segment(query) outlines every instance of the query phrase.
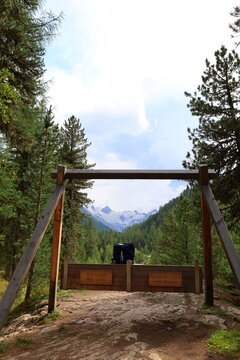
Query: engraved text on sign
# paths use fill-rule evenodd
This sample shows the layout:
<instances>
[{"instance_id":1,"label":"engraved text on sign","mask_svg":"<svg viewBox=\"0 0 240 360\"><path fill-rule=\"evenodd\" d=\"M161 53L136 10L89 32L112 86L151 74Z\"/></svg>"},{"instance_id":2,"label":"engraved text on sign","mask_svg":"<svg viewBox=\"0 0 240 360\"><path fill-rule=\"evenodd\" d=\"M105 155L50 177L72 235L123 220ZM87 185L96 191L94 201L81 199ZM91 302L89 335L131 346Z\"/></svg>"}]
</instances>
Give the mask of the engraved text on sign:
<instances>
[{"instance_id":1,"label":"engraved text on sign","mask_svg":"<svg viewBox=\"0 0 240 360\"><path fill-rule=\"evenodd\" d=\"M80 284L85 285L112 285L112 271L104 270L81 270L80 273Z\"/></svg>"},{"instance_id":2,"label":"engraved text on sign","mask_svg":"<svg viewBox=\"0 0 240 360\"><path fill-rule=\"evenodd\" d=\"M149 286L168 287L182 287L182 272L157 272L153 271L152 273L150 270L149 275Z\"/></svg>"}]
</instances>

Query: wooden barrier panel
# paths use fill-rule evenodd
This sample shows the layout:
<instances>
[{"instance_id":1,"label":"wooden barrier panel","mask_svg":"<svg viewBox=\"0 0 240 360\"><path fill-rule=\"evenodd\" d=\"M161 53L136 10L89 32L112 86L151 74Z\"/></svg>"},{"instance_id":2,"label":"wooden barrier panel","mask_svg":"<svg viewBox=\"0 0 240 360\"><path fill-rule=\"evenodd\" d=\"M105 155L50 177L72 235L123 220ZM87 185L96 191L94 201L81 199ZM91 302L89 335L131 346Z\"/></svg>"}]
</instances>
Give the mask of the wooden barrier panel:
<instances>
[{"instance_id":1,"label":"wooden barrier panel","mask_svg":"<svg viewBox=\"0 0 240 360\"><path fill-rule=\"evenodd\" d=\"M110 270L80 270L80 285L112 285L112 271Z\"/></svg>"},{"instance_id":2,"label":"wooden barrier panel","mask_svg":"<svg viewBox=\"0 0 240 360\"><path fill-rule=\"evenodd\" d=\"M122 291L136 291L159 292L179 292L200 293L203 291L202 280L202 269L198 266L171 266L151 265L111 264L68 264L66 261L64 270L62 267L61 276L61 289L63 285L69 289L103 290Z\"/></svg>"},{"instance_id":3,"label":"wooden barrier panel","mask_svg":"<svg viewBox=\"0 0 240 360\"><path fill-rule=\"evenodd\" d=\"M133 265L132 268L132 291L138 291L161 292L186 292L195 293L195 266L176 266L168 265L170 266L150 265ZM202 293L202 283L200 286Z\"/></svg>"},{"instance_id":4,"label":"wooden barrier panel","mask_svg":"<svg viewBox=\"0 0 240 360\"><path fill-rule=\"evenodd\" d=\"M182 288L182 272L165 272L153 271L149 271L149 279L148 283L150 287L154 286L161 287L177 287Z\"/></svg>"}]
</instances>

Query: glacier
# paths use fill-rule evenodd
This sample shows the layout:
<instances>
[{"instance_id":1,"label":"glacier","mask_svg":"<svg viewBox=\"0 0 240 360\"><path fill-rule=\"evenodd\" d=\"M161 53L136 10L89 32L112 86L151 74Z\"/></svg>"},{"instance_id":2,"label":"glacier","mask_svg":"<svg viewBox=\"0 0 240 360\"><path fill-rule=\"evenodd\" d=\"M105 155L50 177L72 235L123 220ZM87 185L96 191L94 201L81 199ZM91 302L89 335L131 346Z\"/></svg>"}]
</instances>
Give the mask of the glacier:
<instances>
[{"instance_id":1,"label":"glacier","mask_svg":"<svg viewBox=\"0 0 240 360\"><path fill-rule=\"evenodd\" d=\"M121 212L112 210L108 205L102 208L92 205L91 206L82 208L82 212L87 214L91 216L95 220L102 223L113 230L120 232L124 231L128 227L137 224L146 220L150 215L154 214L158 211L155 209L149 212L145 213L138 212L137 210L131 211L123 211Z\"/></svg>"}]
</instances>

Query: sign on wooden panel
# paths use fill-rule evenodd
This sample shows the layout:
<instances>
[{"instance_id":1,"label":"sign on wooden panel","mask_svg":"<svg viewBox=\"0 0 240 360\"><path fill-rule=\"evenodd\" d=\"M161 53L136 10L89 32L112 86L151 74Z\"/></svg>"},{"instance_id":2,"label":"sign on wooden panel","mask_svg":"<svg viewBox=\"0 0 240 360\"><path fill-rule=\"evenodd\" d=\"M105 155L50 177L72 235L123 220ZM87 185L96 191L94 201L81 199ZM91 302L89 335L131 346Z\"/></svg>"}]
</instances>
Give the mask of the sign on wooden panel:
<instances>
[{"instance_id":1,"label":"sign on wooden panel","mask_svg":"<svg viewBox=\"0 0 240 360\"><path fill-rule=\"evenodd\" d=\"M150 270L149 275L149 286L166 287L182 287L182 272L157 272L155 271L151 272Z\"/></svg>"},{"instance_id":2,"label":"sign on wooden panel","mask_svg":"<svg viewBox=\"0 0 240 360\"><path fill-rule=\"evenodd\" d=\"M81 270L80 273L80 284L85 285L112 285L112 271L106 270Z\"/></svg>"}]
</instances>

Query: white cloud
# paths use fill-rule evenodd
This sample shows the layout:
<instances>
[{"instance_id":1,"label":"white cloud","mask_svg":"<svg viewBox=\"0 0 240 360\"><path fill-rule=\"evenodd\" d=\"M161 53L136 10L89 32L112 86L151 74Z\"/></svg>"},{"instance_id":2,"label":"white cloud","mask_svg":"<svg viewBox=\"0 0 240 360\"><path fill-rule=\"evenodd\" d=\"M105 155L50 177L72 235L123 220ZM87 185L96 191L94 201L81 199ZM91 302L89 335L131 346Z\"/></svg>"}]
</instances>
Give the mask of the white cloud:
<instances>
[{"instance_id":1,"label":"white cloud","mask_svg":"<svg viewBox=\"0 0 240 360\"><path fill-rule=\"evenodd\" d=\"M61 34L50 47L46 60L47 67L46 78L54 80L49 92L50 101L56 110L56 120L61 123L68 117L73 114L81 119L91 142L90 157L91 162L96 162L98 168L137 168L144 158L144 168L161 166L167 168L181 167L181 161L191 146L187 140L186 127L192 126L189 113L177 104L184 104L185 108L187 101L183 95L184 90L194 91L201 80L201 76L205 66L204 62L206 57L211 59L215 50L222 44L233 46L228 25L232 20L229 14L236 4L234 0L203 0L198 2L190 0L172 0L166 1L150 0L46 0L46 7L57 13L63 10L65 17L62 25ZM150 210L179 193L182 188L173 189L170 182L161 182L159 186L152 182L145 186L136 182L103 184L98 184L92 194L102 205L106 205L105 198L109 199L107 203L117 210L122 206L125 210L131 197L132 208L139 209L143 205ZM142 145L132 146L127 158L124 148L128 148L127 142L132 135ZM117 149L113 142L121 143Z\"/></svg>"},{"instance_id":2,"label":"white cloud","mask_svg":"<svg viewBox=\"0 0 240 360\"><path fill-rule=\"evenodd\" d=\"M79 114L81 117L87 114L104 114L112 115L113 121L115 116L121 117L126 119L121 125L121 131L134 135L138 135L147 130L149 126L149 122L146 116L145 101L141 84L138 88L134 82L134 86L129 86L120 79L116 79L108 73L104 73L93 79L90 84L86 83L81 73L74 69L70 72L62 69L49 67L46 76L53 80L49 92L49 98L55 108L57 121L61 122L70 114Z\"/></svg>"},{"instance_id":3,"label":"white cloud","mask_svg":"<svg viewBox=\"0 0 240 360\"><path fill-rule=\"evenodd\" d=\"M226 42L230 43L230 34L227 28L228 24L231 20L229 13L232 9L231 2L221 0L194 2L190 0L162 2L158 0L100 0L85 0L80 1L69 0L59 5L66 13L61 37L55 43L56 48L65 62L71 65L70 71L62 69L59 73L55 68L49 68L48 76L55 76L55 85L53 91L54 99L59 100L65 95L65 101L58 104L59 110L65 107L71 107L78 100L78 107L82 112L89 111L106 110L123 113L133 111L139 121L140 128L144 130L148 127L144 111L146 102L154 96L166 96L171 90L171 95L176 96L185 89L197 84L204 66L204 60L207 56L211 57L214 51L221 43ZM55 57L54 64L58 69L59 58ZM48 0L47 4L56 6L55 1ZM69 81L74 87L69 86Z\"/></svg>"},{"instance_id":4,"label":"white cloud","mask_svg":"<svg viewBox=\"0 0 240 360\"><path fill-rule=\"evenodd\" d=\"M119 154L118 154L110 152L108 153L106 153L105 156L101 156L98 160L96 164L96 169L136 169L137 167L135 162L128 160L127 161L120 158ZM91 158L90 161L91 163Z\"/></svg>"},{"instance_id":5,"label":"white cloud","mask_svg":"<svg viewBox=\"0 0 240 360\"><path fill-rule=\"evenodd\" d=\"M58 57L54 58L53 65L48 67L47 77L55 79L50 94L58 110L59 119L70 111L82 114L87 113L108 112L114 114L129 115L132 123L128 127L130 132L136 135L145 131L150 127L146 114L146 105L155 98L163 101L170 96L180 98L185 89L194 89L199 82L206 56L211 57L215 49L223 42L230 42L230 34L227 28L230 18L229 13L232 9L231 1L207 1L195 2L188 0L162 2L158 0L118 0L88 0L82 1L70 0L59 4L59 9L63 8L66 14L62 27L62 35L55 43L55 49L68 67L59 69ZM56 5L54 1L48 0L47 6Z\"/></svg>"},{"instance_id":6,"label":"white cloud","mask_svg":"<svg viewBox=\"0 0 240 360\"><path fill-rule=\"evenodd\" d=\"M128 210L137 210L143 212L147 212L158 208L166 203L171 199L176 197L187 187L180 181L178 187L173 187L170 180L127 180L96 180L92 190L87 191L91 199L97 199L96 204L99 206L104 206L108 205L113 210L119 211Z\"/></svg>"}]
</instances>

